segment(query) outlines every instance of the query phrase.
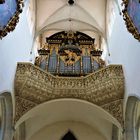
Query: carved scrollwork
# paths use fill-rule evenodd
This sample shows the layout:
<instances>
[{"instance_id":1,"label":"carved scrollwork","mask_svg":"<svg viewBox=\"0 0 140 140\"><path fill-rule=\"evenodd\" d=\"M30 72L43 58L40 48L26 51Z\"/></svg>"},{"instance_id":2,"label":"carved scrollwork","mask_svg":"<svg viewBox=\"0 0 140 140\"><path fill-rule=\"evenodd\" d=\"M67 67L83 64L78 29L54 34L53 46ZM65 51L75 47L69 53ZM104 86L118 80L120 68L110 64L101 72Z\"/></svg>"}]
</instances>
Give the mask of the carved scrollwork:
<instances>
[{"instance_id":1,"label":"carved scrollwork","mask_svg":"<svg viewBox=\"0 0 140 140\"><path fill-rule=\"evenodd\" d=\"M123 116L123 112L122 114L123 110L122 105L123 104L123 100L119 99L121 100L117 100L110 103L108 103L102 106L102 108L109 112L112 116L113 116L120 122L122 126L124 125Z\"/></svg>"},{"instance_id":2,"label":"carved scrollwork","mask_svg":"<svg viewBox=\"0 0 140 140\"><path fill-rule=\"evenodd\" d=\"M28 111L37 105L38 104L34 104L36 103L30 101L23 98L21 98L18 96L16 96L16 116L15 121L17 121L17 119L21 117L23 115Z\"/></svg>"},{"instance_id":3,"label":"carved scrollwork","mask_svg":"<svg viewBox=\"0 0 140 140\"><path fill-rule=\"evenodd\" d=\"M122 124L123 117L122 116L122 102L124 94L124 79L123 75L122 66L118 65L111 65L101 69L87 76L83 77L60 77L54 76L29 63L18 63L15 81L15 93L17 105L16 106L16 120L17 120L24 114L32 108L38 105L47 101L55 99L68 98L74 98L88 101L99 106L103 108L107 111L112 115ZM109 108L113 107L113 109ZM21 108L23 109L18 109Z\"/></svg>"}]
</instances>

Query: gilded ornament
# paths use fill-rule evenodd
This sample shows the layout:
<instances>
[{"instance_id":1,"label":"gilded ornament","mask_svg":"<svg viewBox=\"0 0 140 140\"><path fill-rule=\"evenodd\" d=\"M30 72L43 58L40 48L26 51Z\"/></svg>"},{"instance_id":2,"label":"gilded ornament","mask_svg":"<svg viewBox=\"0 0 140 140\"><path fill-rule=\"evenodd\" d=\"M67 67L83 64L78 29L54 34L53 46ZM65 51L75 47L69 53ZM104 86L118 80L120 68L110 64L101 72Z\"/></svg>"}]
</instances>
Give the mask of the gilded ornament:
<instances>
[{"instance_id":1,"label":"gilded ornament","mask_svg":"<svg viewBox=\"0 0 140 140\"><path fill-rule=\"evenodd\" d=\"M84 100L92 103L97 105L101 107L107 111L113 116L122 124L123 120L123 109L124 87L124 79L122 67L121 65L112 65L102 68L99 70L91 74L84 77L60 77L54 76L44 71L30 63L18 63L17 68L15 80L15 86L16 108L16 114L15 121L19 120L25 113L33 108L38 105L51 100L65 98L72 98Z\"/></svg>"}]
</instances>

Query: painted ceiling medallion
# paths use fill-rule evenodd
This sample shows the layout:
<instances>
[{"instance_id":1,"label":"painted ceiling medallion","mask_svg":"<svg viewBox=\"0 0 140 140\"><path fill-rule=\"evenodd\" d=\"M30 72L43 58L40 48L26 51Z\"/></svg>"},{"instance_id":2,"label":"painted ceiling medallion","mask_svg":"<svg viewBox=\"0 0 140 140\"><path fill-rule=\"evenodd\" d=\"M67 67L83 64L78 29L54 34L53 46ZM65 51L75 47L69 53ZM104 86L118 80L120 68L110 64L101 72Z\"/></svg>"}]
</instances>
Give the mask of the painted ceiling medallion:
<instances>
[{"instance_id":1,"label":"painted ceiling medallion","mask_svg":"<svg viewBox=\"0 0 140 140\"><path fill-rule=\"evenodd\" d=\"M19 20L19 15L22 11L23 5L23 0L0 0L0 37L1 39L6 36L8 32L10 32L14 30Z\"/></svg>"},{"instance_id":2,"label":"painted ceiling medallion","mask_svg":"<svg viewBox=\"0 0 140 140\"><path fill-rule=\"evenodd\" d=\"M123 14L123 17L125 21L128 31L133 34L134 38L140 41L140 13L139 15L140 7L140 1L138 0L123 0L124 8L123 12L122 10Z\"/></svg>"}]
</instances>

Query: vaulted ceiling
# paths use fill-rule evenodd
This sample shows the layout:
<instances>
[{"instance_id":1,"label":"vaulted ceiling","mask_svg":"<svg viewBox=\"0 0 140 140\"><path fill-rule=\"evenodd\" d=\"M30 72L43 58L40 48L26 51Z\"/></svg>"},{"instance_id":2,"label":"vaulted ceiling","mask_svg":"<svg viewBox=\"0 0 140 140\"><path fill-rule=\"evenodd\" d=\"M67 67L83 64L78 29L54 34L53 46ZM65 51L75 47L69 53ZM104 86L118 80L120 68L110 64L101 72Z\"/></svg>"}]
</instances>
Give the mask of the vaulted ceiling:
<instances>
[{"instance_id":1,"label":"vaulted ceiling","mask_svg":"<svg viewBox=\"0 0 140 140\"><path fill-rule=\"evenodd\" d=\"M74 0L74 4L72 5L71 6L68 2L68 0L37 0L36 3L36 10L37 8L36 15L36 26L37 32L41 33L47 30L47 31L54 30L57 32L58 31L64 30L68 31L69 30L87 31L91 31L98 34L103 36L105 35L106 27L106 0Z\"/></svg>"},{"instance_id":2,"label":"vaulted ceiling","mask_svg":"<svg viewBox=\"0 0 140 140\"><path fill-rule=\"evenodd\" d=\"M81 31L95 39L95 43L97 47L101 48L101 40L102 36L105 40L106 38L106 23L107 1L109 0L73 0L75 4L71 5L69 4L69 0L36 0L35 8L36 22L36 37L42 33L43 41L41 42L45 43L45 38L48 37L53 34L60 31L71 31L69 30L76 31Z\"/></svg>"}]
</instances>

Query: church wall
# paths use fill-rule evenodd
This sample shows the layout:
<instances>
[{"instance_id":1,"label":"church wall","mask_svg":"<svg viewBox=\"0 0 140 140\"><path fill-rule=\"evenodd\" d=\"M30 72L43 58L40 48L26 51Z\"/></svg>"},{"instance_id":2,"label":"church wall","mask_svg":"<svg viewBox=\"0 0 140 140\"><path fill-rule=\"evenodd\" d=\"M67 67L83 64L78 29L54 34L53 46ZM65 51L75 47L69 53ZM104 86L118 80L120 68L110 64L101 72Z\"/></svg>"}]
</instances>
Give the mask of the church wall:
<instances>
[{"instance_id":1,"label":"church wall","mask_svg":"<svg viewBox=\"0 0 140 140\"><path fill-rule=\"evenodd\" d=\"M138 96L140 96L140 60L140 54L139 56L140 50L140 42L139 42L128 32L122 15L120 15L118 9L116 8L115 12L116 16L115 21L113 27L112 33L108 41L109 48L110 54L108 57L109 64L122 64L123 66L124 73L125 79L125 91L126 97L130 95L130 94L134 94Z\"/></svg>"},{"instance_id":2,"label":"church wall","mask_svg":"<svg viewBox=\"0 0 140 140\"><path fill-rule=\"evenodd\" d=\"M11 91L13 88L13 83L16 67L17 62L26 62L30 61L30 53L32 45L33 37L30 32L29 29L27 18L27 7L28 3L26 1L24 6L22 14L20 16L19 22L17 25L15 30L7 35L6 37L1 40L0 41L0 91L7 90Z\"/></svg>"},{"instance_id":3,"label":"church wall","mask_svg":"<svg viewBox=\"0 0 140 140\"><path fill-rule=\"evenodd\" d=\"M38 139L44 140L48 139L49 140L61 140L64 135L69 131L71 131L73 134L77 139L78 140L89 140L93 139L98 140L107 140L101 135L103 134L101 134L91 127L85 124L78 122L72 122L69 121L65 122L58 122L51 125L45 127L38 132L29 139L30 140L40 140Z\"/></svg>"}]
</instances>

